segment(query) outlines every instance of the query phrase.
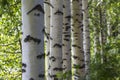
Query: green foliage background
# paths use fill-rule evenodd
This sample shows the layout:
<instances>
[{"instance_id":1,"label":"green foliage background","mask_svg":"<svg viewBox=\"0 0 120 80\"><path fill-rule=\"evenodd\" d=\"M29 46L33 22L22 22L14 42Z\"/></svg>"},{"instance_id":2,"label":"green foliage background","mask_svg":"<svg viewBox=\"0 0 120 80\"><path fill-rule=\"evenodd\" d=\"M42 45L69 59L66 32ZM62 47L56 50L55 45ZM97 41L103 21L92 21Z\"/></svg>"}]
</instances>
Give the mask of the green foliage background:
<instances>
[{"instance_id":1,"label":"green foliage background","mask_svg":"<svg viewBox=\"0 0 120 80\"><path fill-rule=\"evenodd\" d=\"M21 80L21 49L20 44L21 44L20 40L21 30L21 1L19 0L0 0L0 80ZM93 31L93 27L95 27L94 22L95 24L96 19L100 19L97 17L97 18L92 15L92 9L97 8L99 4L103 2L101 2L93 3L93 0L89 0L89 11L90 21L91 39L91 71L90 76L91 74L91 80L120 80L120 9L120 1L118 0L102 0L107 4L102 7L105 8L106 8L107 16L105 17L109 18L110 22L110 24L112 27L112 33L111 31L112 36L109 37L110 42L105 44L103 47L104 47L104 53L108 60L105 63L101 64L99 58L100 60L100 55L97 55L97 57L98 61L96 62L94 61L93 52ZM97 47L100 48L100 46ZM66 74L65 75L66 77Z\"/></svg>"},{"instance_id":2,"label":"green foliage background","mask_svg":"<svg viewBox=\"0 0 120 80\"><path fill-rule=\"evenodd\" d=\"M103 0L101 1L96 2L98 3L93 3L91 2L89 6L90 23L91 39L91 63L90 72L91 80L120 80L120 9L119 11L120 7L120 1L118 0ZM101 56L99 52L100 52L99 50L97 54L96 57L97 58L95 61L94 52L94 48L93 43L94 45L93 40L94 38L93 31L94 33L93 28L95 27L99 27L98 19L99 21L100 17L99 16L95 16L91 15L93 14L93 9L98 9L100 5L101 4L103 3L105 4L101 6L102 10L105 9L106 13L106 17L107 21L111 22L110 23L111 29L111 36L107 35L107 40L109 41L104 44L103 45L103 53L105 58L106 56L106 61L105 59L104 63L101 63ZM98 50L102 49L101 48L99 44L97 47ZM106 26L102 27L105 28L108 27ZM88 1L92 1L94 0L90 0ZM99 29L101 28L97 28ZM98 32L97 34L99 34ZM107 33L107 30L106 31Z\"/></svg>"},{"instance_id":3,"label":"green foliage background","mask_svg":"<svg viewBox=\"0 0 120 80\"><path fill-rule=\"evenodd\" d=\"M19 39L20 41L21 19L21 7L20 0L0 0L0 80L21 80L21 55L20 44Z\"/></svg>"}]
</instances>

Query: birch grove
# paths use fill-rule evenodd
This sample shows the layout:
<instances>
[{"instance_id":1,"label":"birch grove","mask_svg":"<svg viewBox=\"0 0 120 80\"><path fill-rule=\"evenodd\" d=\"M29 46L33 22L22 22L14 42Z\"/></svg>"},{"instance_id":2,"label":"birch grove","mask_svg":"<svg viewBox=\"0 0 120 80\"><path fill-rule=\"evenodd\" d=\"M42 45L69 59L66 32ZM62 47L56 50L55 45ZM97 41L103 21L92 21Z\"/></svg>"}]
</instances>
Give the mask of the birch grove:
<instances>
[{"instance_id":1,"label":"birch grove","mask_svg":"<svg viewBox=\"0 0 120 80\"><path fill-rule=\"evenodd\" d=\"M0 80L119 80L120 78L120 0L0 0Z\"/></svg>"},{"instance_id":2,"label":"birch grove","mask_svg":"<svg viewBox=\"0 0 120 80\"><path fill-rule=\"evenodd\" d=\"M22 0L22 20L23 24L22 29L23 33L22 40L22 73L22 80L73 80L81 80L85 79L85 74L87 77L86 76L87 79L85 80L89 80L89 74L90 50L89 32L88 21L88 5L87 1L77 0L43 0L33 0L29 1L25 0ZM62 77L62 76L66 76L67 77ZM44 37L45 35L45 39L44 41ZM57 75L61 74L61 76ZM72 75L71 73L72 70Z\"/></svg>"},{"instance_id":3,"label":"birch grove","mask_svg":"<svg viewBox=\"0 0 120 80\"><path fill-rule=\"evenodd\" d=\"M120 0L0 0L0 80L119 80L120 78Z\"/></svg>"},{"instance_id":4,"label":"birch grove","mask_svg":"<svg viewBox=\"0 0 120 80\"><path fill-rule=\"evenodd\" d=\"M45 69L44 63L45 65L44 58L44 13L43 4L43 0L29 0L31 1L26 0L22 0L22 24L23 22L22 29L22 80L44 80L44 72L45 74L44 67Z\"/></svg>"}]
</instances>

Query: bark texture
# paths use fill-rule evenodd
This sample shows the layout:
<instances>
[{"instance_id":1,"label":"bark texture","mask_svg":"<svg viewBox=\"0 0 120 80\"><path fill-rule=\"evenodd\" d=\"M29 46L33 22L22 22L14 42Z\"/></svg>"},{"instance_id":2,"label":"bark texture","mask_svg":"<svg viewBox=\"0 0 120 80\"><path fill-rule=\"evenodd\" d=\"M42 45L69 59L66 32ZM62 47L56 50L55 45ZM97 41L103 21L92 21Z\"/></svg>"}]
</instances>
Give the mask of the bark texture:
<instances>
[{"instance_id":1,"label":"bark texture","mask_svg":"<svg viewBox=\"0 0 120 80\"><path fill-rule=\"evenodd\" d=\"M50 79L48 80L57 80L59 79L55 76L59 73L62 72L63 68L62 67L62 33L63 19L63 0L50 0L50 2L53 7L52 9L51 7L51 17L50 21L51 19L50 24L50 55L49 59L50 63L49 68L50 70L49 75Z\"/></svg>"},{"instance_id":2,"label":"bark texture","mask_svg":"<svg viewBox=\"0 0 120 80\"><path fill-rule=\"evenodd\" d=\"M65 73L69 74L71 71L71 11L70 7L71 9L70 4L70 0L63 0L63 14L64 12L63 17L63 31L62 44L63 42L62 52L63 56L62 54L62 60L63 64L62 65L64 70L63 71L64 75ZM66 77L67 80L71 80L71 75L70 75Z\"/></svg>"},{"instance_id":3,"label":"bark texture","mask_svg":"<svg viewBox=\"0 0 120 80\"><path fill-rule=\"evenodd\" d=\"M44 50L44 13L43 4L43 0L29 0L31 1L26 0L22 0L22 24L23 22L22 29L23 33L22 38L22 80L44 80L44 74L45 74L44 69L45 65L44 67L44 55L45 57Z\"/></svg>"},{"instance_id":4,"label":"bark texture","mask_svg":"<svg viewBox=\"0 0 120 80\"><path fill-rule=\"evenodd\" d=\"M45 66L46 76L46 80L49 80L49 75L48 77L49 68L48 70L49 66L49 62L50 48L50 7L52 7L48 4L50 4L50 0L45 0L44 3L45 17L45 35L44 33L45 37L45 55L46 53L45 62Z\"/></svg>"},{"instance_id":5,"label":"bark texture","mask_svg":"<svg viewBox=\"0 0 120 80\"><path fill-rule=\"evenodd\" d=\"M88 23L89 22L88 19L88 0L82 0L83 8L83 46L85 58L85 70L86 76L86 80L90 80L90 35Z\"/></svg>"},{"instance_id":6,"label":"bark texture","mask_svg":"<svg viewBox=\"0 0 120 80\"><path fill-rule=\"evenodd\" d=\"M83 31L82 16L82 1L80 0L72 0L71 6L72 4L71 8L72 12L72 32L71 30L72 34L72 43L71 41L72 45L72 69L73 67L72 72L73 76L72 79L75 80L80 80L80 79L82 80L84 77L84 73L85 67L84 60L83 45Z\"/></svg>"}]
</instances>

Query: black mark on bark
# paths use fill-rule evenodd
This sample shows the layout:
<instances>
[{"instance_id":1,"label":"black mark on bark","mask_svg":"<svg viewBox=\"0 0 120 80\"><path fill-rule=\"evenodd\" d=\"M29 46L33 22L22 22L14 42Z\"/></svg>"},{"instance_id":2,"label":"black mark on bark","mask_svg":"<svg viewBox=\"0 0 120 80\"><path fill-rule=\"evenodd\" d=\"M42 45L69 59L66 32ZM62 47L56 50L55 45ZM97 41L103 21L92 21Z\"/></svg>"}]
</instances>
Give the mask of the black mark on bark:
<instances>
[{"instance_id":1,"label":"black mark on bark","mask_svg":"<svg viewBox=\"0 0 120 80\"><path fill-rule=\"evenodd\" d=\"M58 76L54 75L51 75L50 73L48 74L51 78L55 78ZM57 79L53 79L55 80Z\"/></svg>"},{"instance_id":2,"label":"black mark on bark","mask_svg":"<svg viewBox=\"0 0 120 80\"><path fill-rule=\"evenodd\" d=\"M37 38L32 37L29 35L28 34L24 40L24 42L28 42L33 41L38 44L42 41L41 40Z\"/></svg>"},{"instance_id":3,"label":"black mark on bark","mask_svg":"<svg viewBox=\"0 0 120 80\"><path fill-rule=\"evenodd\" d=\"M53 45L53 47L56 47L61 48L63 46L61 45L56 43L56 44Z\"/></svg>"},{"instance_id":4,"label":"black mark on bark","mask_svg":"<svg viewBox=\"0 0 120 80\"><path fill-rule=\"evenodd\" d=\"M73 56L74 59L79 59L79 57L74 55Z\"/></svg>"},{"instance_id":5,"label":"black mark on bark","mask_svg":"<svg viewBox=\"0 0 120 80\"><path fill-rule=\"evenodd\" d=\"M66 68L61 68L55 67L57 68L53 68L53 70L58 71L62 71Z\"/></svg>"},{"instance_id":6,"label":"black mark on bark","mask_svg":"<svg viewBox=\"0 0 120 80\"><path fill-rule=\"evenodd\" d=\"M40 4L37 4L36 6L31 9L31 10L27 12L27 14L31 13L33 10L37 10L43 13L44 15L44 10Z\"/></svg>"},{"instance_id":7,"label":"black mark on bark","mask_svg":"<svg viewBox=\"0 0 120 80\"><path fill-rule=\"evenodd\" d=\"M70 37L70 35L63 35L66 37Z\"/></svg>"},{"instance_id":8,"label":"black mark on bark","mask_svg":"<svg viewBox=\"0 0 120 80\"><path fill-rule=\"evenodd\" d=\"M63 5L63 8L65 8L65 5Z\"/></svg>"},{"instance_id":9,"label":"black mark on bark","mask_svg":"<svg viewBox=\"0 0 120 80\"><path fill-rule=\"evenodd\" d=\"M58 10L53 14L58 15L63 15L63 12L59 10Z\"/></svg>"},{"instance_id":10,"label":"black mark on bark","mask_svg":"<svg viewBox=\"0 0 120 80\"><path fill-rule=\"evenodd\" d=\"M53 61L53 62L57 59L53 56L49 57L49 59Z\"/></svg>"},{"instance_id":11,"label":"black mark on bark","mask_svg":"<svg viewBox=\"0 0 120 80\"><path fill-rule=\"evenodd\" d=\"M40 59L45 58L45 54L40 54L42 55L37 55L37 58Z\"/></svg>"},{"instance_id":12,"label":"black mark on bark","mask_svg":"<svg viewBox=\"0 0 120 80\"><path fill-rule=\"evenodd\" d=\"M76 47L80 49L81 49L81 47L77 45L72 45L72 47Z\"/></svg>"},{"instance_id":13,"label":"black mark on bark","mask_svg":"<svg viewBox=\"0 0 120 80\"><path fill-rule=\"evenodd\" d=\"M27 71L24 69L22 69L22 73L25 73Z\"/></svg>"},{"instance_id":14,"label":"black mark on bark","mask_svg":"<svg viewBox=\"0 0 120 80\"><path fill-rule=\"evenodd\" d=\"M66 23L63 25L68 25L70 23Z\"/></svg>"},{"instance_id":15,"label":"black mark on bark","mask_svg":"<svg viewBox=\"0 0 120 80\"><path fill-rule=\"evenodd\" d=\"M79 0L72 0L75 1L79 2Z\"/></svg>"},{"instance_id":16,"label":"black mark on bark","mask_svg":"<svg viewBox=\"0 0 120 80\"><path fill-rule=\"evenodd\" d=\"M65 17L65 18L68 19L69 22L72 17L71 15L70 15Z\"/></svg>"},{"instance_id":17,"label":"black mark on bark","mask_svg":"<svg viewBox=\"0 0 120 80\"><path fill-rule=\"evenodd\" d=\"M50 52L49 52L45 55L48 56L50 55Z\"/></svg>"},{"instance_id":18,"label":"black mark on bark","mask_svg":"<svg viewBox=\"0 0 120 80\"><path fill-rule=\"evenodd\" d=\"M69 19L73 17L71 15L67 15L69 16L64 17Z\"/></svg>"},{"instance_id":19,"label":"black mark on bark","mask_svg":"<svg viewBox=\"0 0 120 80\"><path fill-rule=\"evenodd\" d=\"M28 79L31 80L35 80L32 78Z\"/></svg>"},{"instance_id":20,"label":"black mark on bark","mask_svg":"<svg viewBox=\"0 0 120 80\"><path fill-rule=\"evenodd\" d=\"M26 67L25 68L28 66L24 63L22 63L22 67Z\"/></svg>"},{"instance_id":21,"label":"black mark on bark","mask_svg":"<svg viewBox=\"0 0 120 80\"><path fill-rule=\"evenodd\" d=\"M73 68L80 69L85 68L85 64L82 65L82 66L75 64L73 64Z\"/></svg>"},{"instance_id":22,"label":"black mark on bark","mask_svg":"<svg viewBox=\"0 0 120 80\"><path fill-rule=\"evenodd\" d=\"M43 74L39 74L38 77L43 78L46 76Z\"/></svg>"},{"instance_id":23,"label":"black mark on bark","mask_svg":"<svg viewBox=\"0 0 120 80\"><path fill-rule=\"evenodd\" d=\"M70 53L65 53L67 55Z\"/></svg>"},{"instance_id":24,"label":"black mark on bark","mask_svg":"<svg viewBox=\"0 0 120 80\"><path fill-rule=\"evenodd\" d=\"M65 29L65 31L69 31L67 30L70 29L70 26L66 26Z\"/></svg>"},{"instance_id":25,"label":"black mark on bark","mask_svg":"<svg viewBox=\"0 0 120 80\"><path fill-rule=\"evenodd\" d=\"M42 30L48 40L49 40L50 36L50 34L48 32L47 34L44 28L43 30Z\"/></svg>"},{"instance_id":26,"label":"black mark on bark","mask_svg":"<svg viewBox=\"0 0 120 80\"><path fill-rule=\"evenodd\" d=\"M50 69L52 67L49 65L48 69Z\"/></svg>"},{"instance_id":27,"label":"black mark on bark","mask_svg":"<svg viewBox=\"0 0 120 80\"><path fill-rule=\"evenodd\" d=\"M68 39L63 39L66 41L71 41Z\"/></svg>"},{"instance_id":28,"label":"black mark on bark","mask_svg":"<svg viewBox=\"0 0 120 80\"><path fill-rule=\"evenodd\" d=\"M47 4L53 8L55 7L50 3L48 2L43 2L46 4Z\"/></svg>"},{"instance_id":29,"label":"black mark on bark","mask_svg":"<svg viewBox=\"0 0 120 80\"><path fill-rule=\"evenodd\" d=\"M61 65L62 64L64 64L62 63L68 59L62 59Z\"/></svg>"},{"instance_id":30,"label":"black mark on bark","mask_svg":"<svg viewBox=\"0 0 120 80\"><path fill-rule=\"evenodd\" d=\"M38 13L33 14L36 16L40 16L40 14Z\"/></svg>"}]
</instances>

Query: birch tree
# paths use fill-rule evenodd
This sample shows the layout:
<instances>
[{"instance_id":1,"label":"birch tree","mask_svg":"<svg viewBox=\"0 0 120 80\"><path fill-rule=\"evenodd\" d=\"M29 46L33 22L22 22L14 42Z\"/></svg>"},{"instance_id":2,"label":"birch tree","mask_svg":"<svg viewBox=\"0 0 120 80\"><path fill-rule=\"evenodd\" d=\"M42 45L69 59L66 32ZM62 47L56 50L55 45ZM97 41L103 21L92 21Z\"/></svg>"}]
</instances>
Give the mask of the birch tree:
<instances>
[{"instance_id":1,"label":"birch tree","mask_svg":"<svg viewBox=\"0 0 120 80\"><path fill-rule=\"evenodd\" d=\"M88 23L88 0L82 0L83 8L82 7L83 11L83 46L85 58L85 70L86 76L86 80L90 80L90 75L89 77L90 73L90 70L89 72L90 68L90 35Z\"/></svg>"},{"instance_id":2,"label":"birch tree","mask_svg":"<svg viewBox=\"0 0 120 80\"><path fill-rule=\"evenodd\" d=\"M83 31L82 16L82 0L72 0L72 4L71 2L72 6L71 5L72 13L72 43L71 41L72 45L72 65L73 71L72 69L73 74L72 72L73 76L72 79L75 80L80 80L80 79L82 80L84 77L84 71L85 67L84 60L83 45L83 36L82 29Z\"/></svg>"},{"instance_id":3,"label":"birch tree","mask_svg":"<svg viewBox=\"0 0 120 80\"><path fill-rule=\"evenodd\" d=\"M63 14L64 12L63 17L63 30L62 43L63 43L62 52L63 56L62 54L62 59L63 65L62 65L64 69L63 71L64 75L65 73L68 74L71 72L71 13L70 0L63 0ZM68 77L67 75L67 79L71 80L70 74Z\"/></svg>"},{"instance_id":4,"label":"birch tree","mask_svg":"<svg viewBox=\"0 0 120 80\"><path fill-rule=\"evenodd\" d=\"M107 25L106 18L106 14L105 5L104 7L105 3L101 0L100 0L101 2L99 6L99 12L100 22L99 20L100 26L100 38L99 36L100 40L101 52L100 51L101 55L101 62L102 64L105 60L104 47L104 45L107 41L107 34L106 36L107 32Z\"/></svg>"},{"instance_id":5,"label":"birch tree","mask_svg":"<svg viewBox=\"0 0 120 80\"><path fill-rule=\"evenodd\" d=\"M95 62L101 61L98 59L101 59L97 57L100 56L100 52L98 47L100 46L99 37L100 32L99 19L99 9L97 5L98 0L97 2L97 0L93 0L93 6L94 4L93 13L94 20L93 23L93 31L94 31L93 35L94 39L93 37L94 43L93 42L94 54L94 58ZM97 7L96 8L96 6L97 6Z\"/></svg>"},{"instance_id":6,"label":"birch tree","mask_svg":"<svg viewBox=\"0 0 120 80\"><path fill-rule=\"evenodd\" d=\"M51 11L50 26L50 55L49 59L50 63L49 68L50 70L49 75L50 79L48 80L57 80L56 74L57 75L60 71L61 73L63 69L62 66L62 33L63 19L63 0L50 0L50 2L53 7L52 9L51 7Z\"/></svg>"},{"instance_id":7,"label":"birch tree","mask_svg":"<svg viewBox=\"0 0 120 80\"><path fill-rule=\"evenodd\" d=\"M44 63L44 31L43 33L44 29L44 13L43 4L43 0L22 0L22 24L23 22L22 29L23 34L22 37L22 80L44 80L44 66L45 68Z\"/></svg>"},{"instance_id":8,"label":"birch tree","mask_svg":"<svg viewBox=\"0 0 120 80\"><path fill-rule=\"evenodd\" d=\"M49 80L48 72L49 72L48 68L49 66L49 62L50 48L50 6L51 8L50 4L50 0L45 0L44 3L45 17L45 55L46 53L45 62L45 67L46 75L46 79Z\"/></svg>"},{"instance_id":9,"label":"birch tree","mask_svg":"<svg viewBox=\"0 0 120 80\"><path fill-rule=\"evenodd\" d=\"M108 17L108 20L107 20L107 34L108 36L107 36L107 43L110 43L111 32L113 31L111 30L111 25L110 25L110 18ZM108 15L109 16L109 15Z\"/></svg>"}]
</instances>

